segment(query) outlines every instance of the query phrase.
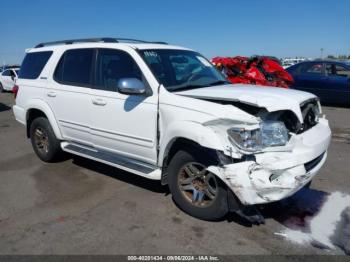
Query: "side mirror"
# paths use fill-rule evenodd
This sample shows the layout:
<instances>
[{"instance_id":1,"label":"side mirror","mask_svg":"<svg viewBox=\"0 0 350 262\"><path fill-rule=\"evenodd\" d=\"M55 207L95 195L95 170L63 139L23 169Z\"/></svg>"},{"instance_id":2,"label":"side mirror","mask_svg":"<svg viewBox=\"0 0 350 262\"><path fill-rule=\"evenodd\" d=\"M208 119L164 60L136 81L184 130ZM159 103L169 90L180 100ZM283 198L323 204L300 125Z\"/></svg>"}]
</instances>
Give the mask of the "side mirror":
<instances>
[{"instance_id":1,"label":"side mirror","mask_svg":"<svg viewBox=\"0 0 350 262\"><path fill-rule=\"evenodd\" d=\"M117 85L118 91L119 92L123 94L132 95L140 95L145 93L146 92L146 88L143 82L136 78L123 78L119 80Z\"/></svg>"}]
</instances>

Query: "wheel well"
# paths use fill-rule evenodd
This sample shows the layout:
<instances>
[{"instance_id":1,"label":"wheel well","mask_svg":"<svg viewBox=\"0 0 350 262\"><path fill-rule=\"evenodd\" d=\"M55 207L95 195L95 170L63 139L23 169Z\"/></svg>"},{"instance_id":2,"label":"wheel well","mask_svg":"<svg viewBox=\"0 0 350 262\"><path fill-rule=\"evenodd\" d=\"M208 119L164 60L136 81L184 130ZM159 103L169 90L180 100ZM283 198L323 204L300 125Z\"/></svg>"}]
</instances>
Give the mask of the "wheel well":
<instances>
[{"instance_id":1,"label":"wheel well","mask_svg":"<svg viewBox=\"0 0 350 262\"><path fill-rule=\"evenodd\" d=\"M191 140L184 138L175 138L170 144L169 148L165 154L163 161L162 170L162 174L161 183L164 185L168 184L167 179L167 169L170 162L173 157L179 150L184 149L188 151L191 151L200 152L200 154L203 154L219 162L218 154L217 150L204 147L197 143Z\"/></svg>"},{"instance_id":2,"label":"wheel well","mask_svg":"<svg viewBox=\"0 0 350 262\"><path fill-rule=\"evenodd\" d=\"M30 109L27 114L26 125L26 127L27 137L30 138L30 127L33 120L39 117L43 117L47 118L47 115L46 117L45 113L38 109Z\"/></svg>"},{"instance_id":3,"label":"wheel well","mask_svg":"<svg viewBox=\"0 0 350 262\"><path fill-rule=\"evenodd\" d=\"M166 151L165 156L163 161L161 183L163 185L168 185L168 179L167 175L168 175L167 169L170 162L174 155L180 150L186 150L192 152L197 152L199 153L208 159L211 159L219 165L223 165L233 163L233 159L227 156L225 156L223 152L213 149L204 147L197 143L191 140L184 138L177 138L170 142L170 147L168 151ZM230 211L236 211L240 209L242 205L239 200L231 189L228 189L228 207Z\"/></svg>"}]
</instances>

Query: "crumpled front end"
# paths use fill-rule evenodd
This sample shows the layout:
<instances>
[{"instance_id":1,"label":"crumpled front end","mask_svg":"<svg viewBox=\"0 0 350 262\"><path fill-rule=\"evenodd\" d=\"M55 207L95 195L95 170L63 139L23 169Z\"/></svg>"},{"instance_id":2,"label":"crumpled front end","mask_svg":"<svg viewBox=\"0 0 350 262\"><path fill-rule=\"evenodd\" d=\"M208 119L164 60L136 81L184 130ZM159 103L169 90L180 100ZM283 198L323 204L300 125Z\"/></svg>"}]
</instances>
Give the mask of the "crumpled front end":
<instances>
[{"instance_id":1,"label":"crumpled front end","mask_svg":"<svg viewBox=\"0 0 350 262\"><path fill-rule=\"evenodd\" d=\"M262 204L277 201L292 195L311 181L318 172L325 162L327 155L327 151L331 138L331 132L326 119L320 119L319 123L310 129L301 134L293 135L286 147L288 151L266 151L255 154L255 159L221 166L211 166L207 169L215 174L223 180L244 205Z\"/></svg>"}]
</instances>

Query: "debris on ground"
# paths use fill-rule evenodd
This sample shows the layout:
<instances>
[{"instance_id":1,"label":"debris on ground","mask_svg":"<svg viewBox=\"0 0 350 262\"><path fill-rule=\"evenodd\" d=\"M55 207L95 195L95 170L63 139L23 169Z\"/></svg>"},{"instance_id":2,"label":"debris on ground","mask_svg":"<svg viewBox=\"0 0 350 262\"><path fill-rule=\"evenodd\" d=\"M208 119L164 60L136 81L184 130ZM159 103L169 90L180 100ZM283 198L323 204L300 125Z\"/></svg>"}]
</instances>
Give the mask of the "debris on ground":
<instances>
[{"instance_id":1,"label":"debris on ground","mask_svg":"<svg viewBox=\"0 0 350 262\"><path fill-rule=\"evenodd\" d=\"M275 234L285 237L289 241L299 244L309 243L315 246L322 248L334 249L336 245L343 249L345 253L350 254L350 195L345 195L339 192L336 192L329 195L317 214L308 221L306 227L300 229L292 229L288 228Z\"/></svg>"}]
</instances>

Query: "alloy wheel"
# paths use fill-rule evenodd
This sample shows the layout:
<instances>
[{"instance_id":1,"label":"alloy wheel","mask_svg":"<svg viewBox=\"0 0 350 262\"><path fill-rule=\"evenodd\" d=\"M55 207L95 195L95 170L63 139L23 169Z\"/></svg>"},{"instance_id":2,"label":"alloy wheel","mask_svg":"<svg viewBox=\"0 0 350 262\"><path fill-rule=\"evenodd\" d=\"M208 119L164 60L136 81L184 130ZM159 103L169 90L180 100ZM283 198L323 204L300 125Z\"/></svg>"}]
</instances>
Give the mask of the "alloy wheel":
<instances>
[{"instance_id":1,"label":"alloy wheel","mask_svg":"<svg viewBox=\"0 0 350 262\"><path fill-rule=\"evenodd\" d=\"M218 190L218 186L217 181L215 175L208 171L204 165L194 162L190 162L192 163L188 163L181 168L178 175L178 184L179 188L186 200L195 206L200 207L207 207L211 205L215 200L217 196Z\"/></svg>"},{"instance_id":2,"label":"alloy wheel","mask_svg":"<svg viewBox=\"0 0 350 262\"><path fill-rule=\"evenodd\" d=\"M35 144L37 148L41 154L47 154L49 151L49 141L47 133L41 127L37 127L35 130L34 134L35 136L34 138Z\"/></svg>"}]
</instances>

